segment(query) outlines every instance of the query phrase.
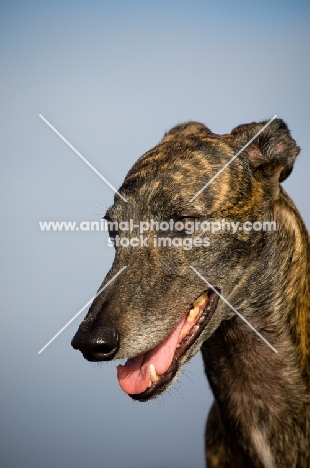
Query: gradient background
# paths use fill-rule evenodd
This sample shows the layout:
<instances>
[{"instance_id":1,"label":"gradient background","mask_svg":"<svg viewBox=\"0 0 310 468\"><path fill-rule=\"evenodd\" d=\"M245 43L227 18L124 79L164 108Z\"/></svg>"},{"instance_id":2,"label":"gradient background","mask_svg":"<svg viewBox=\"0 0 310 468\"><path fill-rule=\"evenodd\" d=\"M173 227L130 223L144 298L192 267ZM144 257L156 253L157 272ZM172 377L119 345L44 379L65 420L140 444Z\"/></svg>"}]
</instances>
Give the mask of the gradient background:
<instances>
[{"instance_id":1,"label":"gradient background","mask_svg":"<svg viewBox=\"0 0 310 468\"><path fill-rule=\"evenodd\" d=\"M42 114L117 188L134 161L159 141L165 131L177 123L191 119L204 122L216 133L226 133L238 124L271 118L275 113L286 121L302 150L292 175L284 184L309 226L310 74L310 3L305 1L84 1L22 2L0 1L1 99L0 117L1 121L1 327L0 334L1 380L0 404L1 418L1 468L82 468L96 466L107 468L198 468L203 466L203 430L212 396L203 373L200 354L187 365L179 382L158 400L145 404L134 402L120 390L116 377L115 363L89 364L69 345L84 313L73 323L39 356L39 350L95 293L111 264L114 253L107 246L107 235L100 233L41 233L37 222L44 220L99 220L113 200L113 192L48 127L37 115Z\"/></svg>"}]
</instances>

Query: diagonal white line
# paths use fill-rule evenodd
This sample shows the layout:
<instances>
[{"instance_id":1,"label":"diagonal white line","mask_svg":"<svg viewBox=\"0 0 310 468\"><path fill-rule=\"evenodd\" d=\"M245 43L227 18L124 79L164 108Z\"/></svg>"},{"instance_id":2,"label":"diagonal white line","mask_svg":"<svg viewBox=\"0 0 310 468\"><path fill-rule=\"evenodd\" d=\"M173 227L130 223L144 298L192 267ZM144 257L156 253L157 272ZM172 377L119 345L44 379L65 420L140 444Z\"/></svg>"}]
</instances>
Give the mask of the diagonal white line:
<instances>
[{"instance_id":1,"label":"diagonal white line","mask_svg":"<svg viewBox=\"0 0 310 468\"><path fill-rule=\"evenodd\" d=\"M269 342L269 341L264 338L242 315L242 314L229 303L208 281L192 266L189 267L196 273L197 277L198 276L227 304L250 328L271 348L275 353L279 353L278 352Z\"/></svg>"},{"instance_id":2,"label":"diagonal white line","mask_svg":"<svg viewBox=\"0 0 310 468\"><path fill-rule=\"evenodd\" d=\"M109 187L116 193L126 202L128 202L128 200L117 191L108 181L103 175L99 173L99 171L90 164L87 159L78 152L66 139L62 134L58 131L40 114L39 113L39 117L57 134L74 152L92 169Z\"/></svg>"},{"instance_id":3,"label":"diagonal white line","mask_svg":"<svg viewBox=\"0 0 310 468\"><path fill-rule=\"evenodd\" d=\"M127 266L125 266L115 275L114 275L112 279L106 283L104 287L99 290L96 295L89 300L67 323L64 327L62 327L46 345L42 348L41 347L40 351L37 353L40 354L58 337L82 312L87 306L91 304L94 299L108 286L115 280L115 278L127 268Z\"/></svg>"},{"instance_id":4,"label":"diagonal white line","mask_svg":"<svg viewBox=\"0 0 310 468\"><path fill-rule=\"evenodd\" d=\"M271 119L255 134L253 138L252 138L234 155L217 173L199 190L190 200L190 202L193 202L199 194L203 192L223 171L243 152L245 148L251 144L266 127L268 127L273 120L278 116L274 115L272 119Z\"/></svg>"}]
</instances>

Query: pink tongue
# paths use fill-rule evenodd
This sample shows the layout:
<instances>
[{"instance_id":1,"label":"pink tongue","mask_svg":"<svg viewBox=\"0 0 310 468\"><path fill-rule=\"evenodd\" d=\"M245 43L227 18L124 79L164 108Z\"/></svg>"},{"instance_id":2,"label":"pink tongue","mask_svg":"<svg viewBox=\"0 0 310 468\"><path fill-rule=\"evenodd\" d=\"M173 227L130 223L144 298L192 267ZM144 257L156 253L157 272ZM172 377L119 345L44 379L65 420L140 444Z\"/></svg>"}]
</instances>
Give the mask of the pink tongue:
<instances>
[{"instance_id":1,"label":"pink tongue","mask_svg":"<svg viewBox=\"0 0 310 468\"><path fill-rule=\"evenodd\" d=\"M117 366L117 375L120 387L128 394L139 394L145 391L148 387L150 379L150 366L152 363L155 367L157 374L162 374L167 371L171 363L177 346L180 333L186 319L186 317L183 317L167 338L166 338L154 348L146 353L140 355L128 360L125 365L121 365Z\"/></svg>"}]
</instances>

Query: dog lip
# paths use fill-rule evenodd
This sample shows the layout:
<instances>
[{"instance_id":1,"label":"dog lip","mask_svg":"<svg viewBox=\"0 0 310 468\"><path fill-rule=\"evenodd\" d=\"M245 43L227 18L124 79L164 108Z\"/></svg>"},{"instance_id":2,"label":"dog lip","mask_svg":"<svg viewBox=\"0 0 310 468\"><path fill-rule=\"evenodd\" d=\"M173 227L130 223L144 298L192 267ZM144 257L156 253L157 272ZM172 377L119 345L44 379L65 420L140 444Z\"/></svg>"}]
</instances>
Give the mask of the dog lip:
<instances>
[{"instance_id":1,"label":"dog lip","mask_svg":"<svg viewBox=\"0 0 310 468\"><path fill-rule=\"evenodd\" d=\"M143 392L138 394L128 394L132 399L140 401L146 401L153 397L154 397L163 392L176 374L179 368L179 360L195 342L204 330L211 318L217 306L219 298L218 294L211 290L208 290L208 300L203 310L198 319L187 335L183 339L177 347L171 363L168 369L164 373L159 376L159 380L155 382ZM215 288L216 290L220 292L220 288Z\"/></svg>"},{"instance_id":2,"label":"dog lip","mask_svg":"<svg viewBox=\"0 0 310 468\"><path fill-rule=\"evenodd\" d=\"M165 389L166 385L168 385L176 374L178 369L178 364L174 358L168 369L164 374L160 375L160 379L156 382L155 382L143 392L139 394L128 394L133 399L141 402L146 401L155 396L157 396L157 391L158 389L158 394Z\"/></svg>"}]
</instances>

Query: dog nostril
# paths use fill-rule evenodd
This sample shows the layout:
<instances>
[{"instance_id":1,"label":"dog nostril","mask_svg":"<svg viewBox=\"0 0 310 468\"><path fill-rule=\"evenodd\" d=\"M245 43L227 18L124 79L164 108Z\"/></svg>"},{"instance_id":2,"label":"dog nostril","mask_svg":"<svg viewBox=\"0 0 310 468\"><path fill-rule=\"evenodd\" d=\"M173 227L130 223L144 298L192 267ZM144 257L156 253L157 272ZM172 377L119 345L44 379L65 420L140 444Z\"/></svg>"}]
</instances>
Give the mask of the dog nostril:
<instances>
[{"instance_id":1,"label":"dog nostril","mask_svg":"<svg viewBox=\"0 0 310 468\"><path fill-rule=\"evenodd\" d=\"M108 354L115 348L111 348L109 345L105 344L95 344L93 349L95 353L104 354Z\"/></svg>"},{"instance_id":2,"label":"dog nostril","mask_svg":"<svg viewBox=\"0 0 310 468\"><path fill-rule=\"evenodd\" d=\"M119 348L119 334L117 330L101 327L97 327L89 331L84 331L79 328L79 329L72 340L71 344L74 349L80 350L85 358L90 361L99 361L112 360Z\"/></svg>"}]
</instances>

